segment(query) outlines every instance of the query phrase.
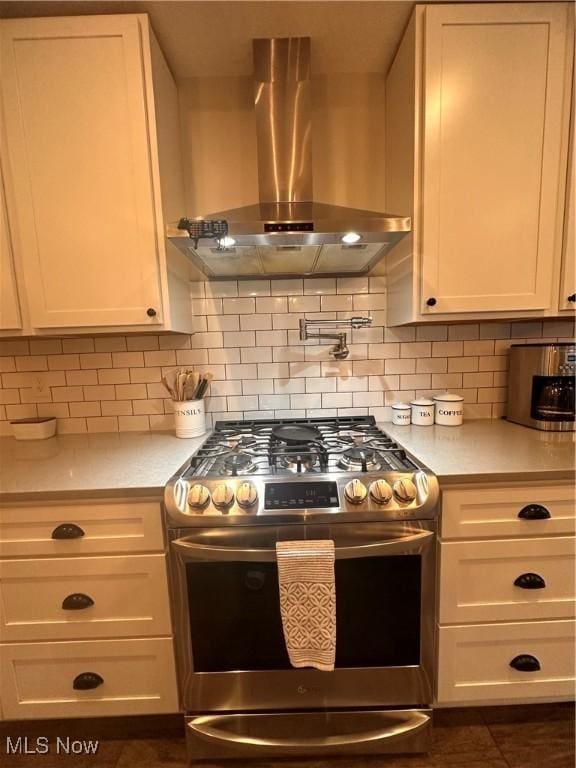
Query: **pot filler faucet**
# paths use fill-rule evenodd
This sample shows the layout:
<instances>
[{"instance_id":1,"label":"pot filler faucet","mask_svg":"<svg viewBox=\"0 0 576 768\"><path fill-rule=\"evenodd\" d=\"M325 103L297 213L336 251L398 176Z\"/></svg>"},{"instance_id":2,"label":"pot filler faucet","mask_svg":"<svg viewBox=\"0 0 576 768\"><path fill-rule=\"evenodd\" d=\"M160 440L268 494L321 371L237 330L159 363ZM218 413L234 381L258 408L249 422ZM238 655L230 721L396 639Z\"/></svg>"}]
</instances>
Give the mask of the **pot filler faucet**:
<instances>
[{"instance_id":1,"label":"pot filler faucet","mask_svg":"<svg viewBox=\"0 0 576 768\"><path fill-rule=\"evenodd\" d=\"M310 339L337 339L337 344L329 351L337 360L348 358L349 350L347 343L347 333L343 331L337 332L321 332L320 330L313 332L309 329L316 329L325 328L336 329L341 328L358 329L371 326L372 322L372 317L355 317L345 320L328 320L300 319L300 339L304 341Z\"/></svg>"}]
</instances>

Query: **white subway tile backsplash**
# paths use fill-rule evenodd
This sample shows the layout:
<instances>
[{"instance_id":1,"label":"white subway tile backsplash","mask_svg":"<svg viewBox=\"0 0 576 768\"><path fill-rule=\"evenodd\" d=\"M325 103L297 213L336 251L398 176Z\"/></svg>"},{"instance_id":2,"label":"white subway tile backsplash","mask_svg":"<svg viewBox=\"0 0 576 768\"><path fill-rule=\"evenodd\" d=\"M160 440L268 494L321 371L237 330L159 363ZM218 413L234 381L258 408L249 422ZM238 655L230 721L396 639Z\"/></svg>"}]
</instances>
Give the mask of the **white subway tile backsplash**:
<instances>
[{"instance_id":1,"label":"white subway tile backsplash","mask_svg":"<svg viewBox=\"0 0 576 768\"><path fill-rule=\"evenodd\" d=\"M272 347L257 347L253 348L240 348L240 362L246 363L272 362L273 359L272 354Z\"/></svg>"},{"instance_id":2,"label":"white subway tile backsplash","mask_svg":"<svg viewBox=\"0 0 576 768\"><path fill-rule=\"evenodd\" d=\"M289 312L299 312L303 313L318 312L320 311L320 296L312 295L305 295L303 296L290 296L288 299L288 308Z\"/></svg>"},{"instance_id":3,"label":"white subway tile backsplash","mask_svg":"<svg viewBox=\"0 0 576 768\"><path fill-rule=\"evenodd\" d=\"M352 392L338 392L336 393L322 393L322 408L348 408L352 407Z\"/></svg>"},{"instance_id":4,"label":"white subway tile backsplash","mask_svg":"<svg viewBox=\"0 0 576 768\"><path fill-rule=\"evenodd\" d=\"M103 385L110 384L123 384L130 383L130 370L127 368L116 368L114 369L104 369L97 371L98 377L98 383ZM70 380L71 373L67 373L66 377L69 384L94 384L97 382L91 381L74 381Z\"/></svg>"},{"instance_id":5,"label":"white subway tile backsplash","mask_svg":"<svg viewBox=\"0 0 576 768\"><path fill-rule=\"evenodd\" d=\"M256 298L256 313L286 313L288 310L288 301L286 296L274 296L276 297L264 298Z\"/></svg>"},{"instance_id":6,"label":"white subway tile backsplash","mask_svg":"<svg viewBox=\"0 0 576 768\"><path fill-rule=\"evenodd\" d=\"M349 294L353 295L362 294L367 294L369 290L369 282L368 277L344 277L340 278L337 278L336 285L336 290L338 294Z\"/></svg>"},{"instance_id":7,"label":"white subway tile backsplash","mask_svg":"<svg viewBox=\"0 0 576 768\"><path fill-rule=\"evenodd\" d=\"M108 352L127 351L127 338L120 336L110 336L108 337L98 337L94 339L91 348L84 348L74 349L66 348L69 346L66 341L82 341L80 340L63 340L63 352Z\"/></svg>"},{"instance_id":8,"label":"white subway tile backsplash","mask_svg":"<svg viewBox=\"0 0 576 768\"><path fill-rule=\"evenodd\" d=\"M304 280L304 295L314 295L321 296L336 293L336 282L335 278L308 278Z\"/></svg>"},{"instance_id":9,"label":"white subway tile backsplash","mask_svg":"<svg viewBox=\"0 0 576 768\"><path fill-rule=\"evenodd\" d=\"M276 279L271 282L271 292L272 296L278 296L303 295L303 279Z\"/></svg>"},{"instance_id":10,"label":"white subway tile backsplash","mask_svg":"<svg viewBox=\"0 0 576 768\"><path fill-rule=\"evenodd\" d=\"M260 314L256 314L240 315L240 326L242 331L268 330L272 330L272 316L269 314L264 313ZM283 317L283 315L276 315L273 317ZM226 338L225 340L225 346L226 344Z\"/></svg>"},{"instance_id":11,"label":"white subway tile backsplash","mask_svg":"<svg viewBox=\"0 0 576 768\"><path fill-rule=\"evenodd\" d=\"M386 309L386 294L382 293L383 294L356 294L353 298L353 308L355 311L368 312L372 310L382 310Z\"/></svg>"},{"instance_id":12,"label":"white subway tile backsplash","mask_svg":"<svg viewBox=\"0 0 576 768\"><path fill-rule=\"evenodd\" d=\"M226 315L230 315L253 314L255 311L255 298L243 297L245 298L227 298L223 300L223 313Z\"/></svg>"},{"instance_id":13,"label":"white subway tile backsplash","mask_svg":"<svg viewBox=\"0 0 576 768\"><path fill-rule=\"evenodd\" d=\"M270 296L271 292L271 281L263 279L264 280L242 280L238 282L238 295L241 297L253 297Z\"/></svg>"},{"instance_id":14,"label":"white subway tile backsplash","mask_svg":"<svg viewBox=\"0 0 576 768\"><path fill-rule=\"evenodd\" d=\"M128 336L126 340L126 347L128 351L142 351L157 350L159 347L159 343L158 336L154 335L150 335L133 336Z\"/></svg>"},{"instance_id":15,"label":"white subway tile backsplash","mask_svg":"<svg viewBox=\"0 0 576 768\"><path fill-rule=\"evenodd\" d=\"M67 354L70 352L95 352L96 350L94 346L96 339L89 339L82 338L78 339L62 339L62 353ZM107 352L109 350L103 350Z\"/></svg>"},{"instance_id":16,"label":"white subway tile backsplash","mask_svg":"<svg viewBox=\"0 0 576 768\"><path fill-rule=\"evenodd\" d=\"M534 339L571 339L575 323L569 318L529 322L442 323L400 328L386 328L386 279L382 277L307 278L303 279L219 281L189 285L194 304L193 333L82 337L61 339L0 340L0 434L11 433L6 419L24 415L56 415L61 433L119 430L173 430L172 404L159 378L175 364L214 374L206 404L209 424L221 419L291 418L372 413L377 419L390 419L390 403L449 389L465 397L466 418L498 418L504 414L507 391L508 349L511 343L527 343ZM331 356L334 340L302 342L299 337L299 319L346 319L359 314L372 315L372 327L348 332L349 358L338 362Z\"/></svg>"},{"instance_id":17,"label":"white subway tile backsplash","mask_svg":"<svg viewBox=\"0 0 576 768\"><path fill-rule=\"evenodd\" d=\"M238 315L213 315L206 318L207 322L206 327L206 332L231 331L236 331L240 330L240 319Z\"/></svg>"},{"instance_id":18,"label":"white subway tile backsplash","mask_svg":"<svg viewBox=\"0 0 576 768\"><path fill-rule=\"evenodd\" d=\"M218 280L205 283L205 295L207 298L230 297L234 297L238 296L238 282L234 280L228 281Z\"/></svg>"},{"instance_id":19,"label":"white subway tile backsplash","mask_svg":"<svg viewBox=\"0 0 576 768\"><path fill-rule=\"evenodd\" d=\"M31 371L43 371L48 370L47 356L43 355L38 355L34 356L16 356L14 359L16 370L20 372Z\"/></svg>"},{"instance_id":20,"label":"white subway tile backsplash","mask_svg":"<svg viewBox=\"0 0 576 768\"><path fill-rule=\"evenodd\" d=\"M254 346L256 342L255 331L240 331L238 332L224 332L223 337L223 345L225 348L234 347L245 347Z\"/></svg>"},{"instance_id":21,"label":"white subway tile backsplash","mask_svg":"<svg viewBox=\"0 0 576 768\"><path fill-rule=\"evenodd\" d=\"M321 312L340 311L352 311L353 307L353 295L326 295L321 297Z\"/></svg>"},{"instance_id":22,"label":"white subway tile backsplash","mask_svg":"<svg viewBox=\"0 0 576 768\"><path fill-rule=\"evenodd\" d=\"M208 365L214 365L235 364L241 362L240 349L233 347L228 348L224 347L225 348L208 349Z\"/></svg>"},{"instance_id":23,"label":"white subway tile backsplash","mask_svg":"<svg viewBox=\"0 0 576 768\"><path fill-rule=\"evenodd\" d=\"M60 354L63 352L62 343L61 339L46 339L44 340L30 340L29 345L31 355L37 355ZM12 354L20 354L17 351ZM26 354L26 352L21 353Z\"/></svg>"}]
</instances>

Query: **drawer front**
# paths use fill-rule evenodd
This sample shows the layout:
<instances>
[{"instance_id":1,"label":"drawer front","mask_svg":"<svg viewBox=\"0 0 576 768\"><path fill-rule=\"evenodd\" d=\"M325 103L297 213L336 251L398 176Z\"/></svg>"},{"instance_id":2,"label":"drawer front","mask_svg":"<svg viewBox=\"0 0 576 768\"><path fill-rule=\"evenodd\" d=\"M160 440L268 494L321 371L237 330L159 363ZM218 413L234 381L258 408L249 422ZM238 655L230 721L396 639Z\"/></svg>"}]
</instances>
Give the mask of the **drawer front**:
<instances>
[{"instance_id":1,"label":"drawer front","mask_svg":"<svg viewBox=\"0 0 576 768\"><path fill-rule=\"evenodd\" d=\"M547 698L569 698L573 696L575 676L574 650L575 622L566 620L525 623L479 625L444 627L439 628L438 703L488 703L503 700ZM533 671L521 671L510 665L513 660L526 656L535 658L540 669ZM532 664L525 659L514 662L522 667Z\"/></svg>"},{"instance_id":2,"label":"drawer front","mask_svg":"<svg viewBox=\"0 0 576 768\"><path fill-rule=\"evenodd\" d=\"M171 639L139 639L51 643L5 644L0 647L0 691L5 719L59 718L64 717L91 717L140 714L171 713L179 710L172 643ZM75 689L75 685L98 685L93 688Z\"/></svg>"},{"instance_id":3,"label":"drawer front","mask_svg":"<svg viewBox=\"0 0 576 768\"><path fill-rule=\"evenodd\" d=\"M70 555L144 551L161 551L164 547L160 504L153 502L52 505L39 506L25 505L0 508L0 557ZM67 538L53 538L60 536Z\"/></svg>"},{"instance_id":4,"label":"drawer front","mask_svg":"<svg viewBox=\"0 0 576 768\"><path fill-rule=\"evenodd\" d=\"M543 539L522 539L506 541L446 542L440 544L440 589L439 624L493 621L519 621L527 619L570 618L574 616L575 578L575 551L576 539L572 537L552 537Z\"/></svg>"},{"instance_id":5,"label":"drawer front","mask_svg":"<svg viewBox=\"0 0 576 768\"><path fill-rule=\"evenodd\" d=\"M0 561L0 636L5 643L32 640L57 640L90 639L171 634L165 554L129 556Z\"/></svg>"},{"instance_id":6,"label":"drawer front","mask_svg":"<svg viewBox=\"0 0 576 768\"><path fill-rule=\"evenodd\" d=\"M446 490L442 495L441 537L447 539L501 537L539 536L555 534L573 534L576 530L576 513L575 508L576 492L573 486L567 483L547 486L524 486L484 489ZM539 520L537 515L546 515L550 516Z\"/></svg>"}]
</instances>

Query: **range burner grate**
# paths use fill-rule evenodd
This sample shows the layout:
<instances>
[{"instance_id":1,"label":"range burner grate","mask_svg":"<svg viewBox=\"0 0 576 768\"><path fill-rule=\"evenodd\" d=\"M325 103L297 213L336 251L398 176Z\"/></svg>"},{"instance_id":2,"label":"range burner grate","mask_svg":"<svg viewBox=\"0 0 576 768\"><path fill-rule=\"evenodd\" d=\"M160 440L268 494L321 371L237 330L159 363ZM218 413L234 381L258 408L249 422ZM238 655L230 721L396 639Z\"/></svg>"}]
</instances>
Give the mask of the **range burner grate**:
<instances>
[{"instance_id":1,"label":"range burner grate","mask_svg":"<svg viewBox=\"0 0 576 768\"><path fill-rule=\"evenodd\" d=\"M377 426L373 416L360 417L217 422L213 433L193 458L188 476L272 475L363 472L382 470L391 471L411 471L418 467L406 456L404 451ZM315 439L303 439L308 434ZM282 425L291 429L281 430Z\"/></svg>"}]
</instances>

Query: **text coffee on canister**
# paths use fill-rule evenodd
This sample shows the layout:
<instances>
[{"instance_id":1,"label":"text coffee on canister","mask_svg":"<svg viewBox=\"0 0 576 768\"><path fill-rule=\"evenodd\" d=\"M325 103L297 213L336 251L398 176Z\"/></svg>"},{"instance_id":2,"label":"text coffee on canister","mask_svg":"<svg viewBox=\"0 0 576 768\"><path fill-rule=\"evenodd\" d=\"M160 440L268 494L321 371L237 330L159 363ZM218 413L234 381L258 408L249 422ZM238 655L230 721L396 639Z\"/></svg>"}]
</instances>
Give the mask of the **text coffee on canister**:
<instances>
[{"instance_id":1,"label":"text coffee on canister","mask_svg":"<svg viewBox=\"0 0 576 768\"><path fill-rule=\"evenodd\" d=\"M463 424L463 406L464 398L460 395L446 392L433 397L435 404L435 423L439 425L452 426L458 426Z\"/></svg>"}]
</instances>

